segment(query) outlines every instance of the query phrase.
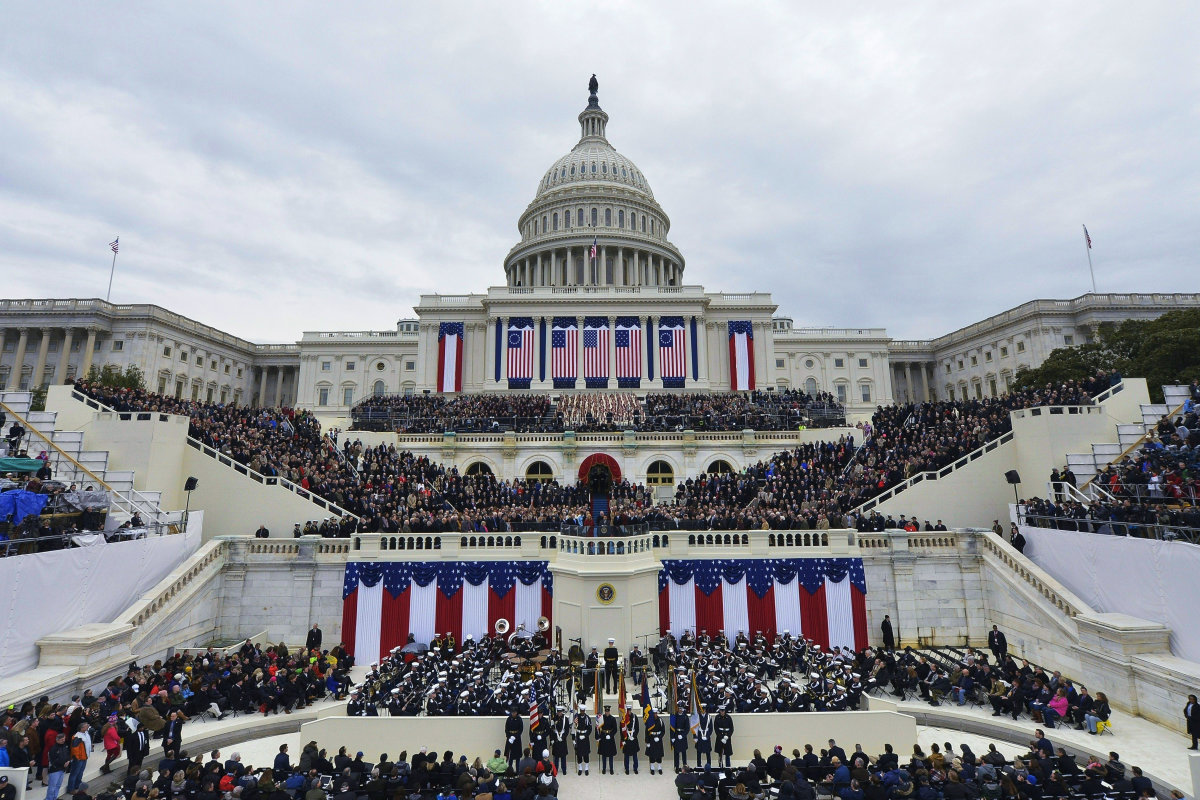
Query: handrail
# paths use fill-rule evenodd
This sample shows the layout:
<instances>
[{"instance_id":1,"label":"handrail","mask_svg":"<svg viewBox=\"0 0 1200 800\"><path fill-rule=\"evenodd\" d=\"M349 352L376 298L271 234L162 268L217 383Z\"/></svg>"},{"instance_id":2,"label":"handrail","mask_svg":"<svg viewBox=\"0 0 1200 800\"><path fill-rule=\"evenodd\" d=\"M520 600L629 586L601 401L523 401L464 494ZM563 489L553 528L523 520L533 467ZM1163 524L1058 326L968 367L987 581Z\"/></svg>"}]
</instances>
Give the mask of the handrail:
<instances>
[{"instance_id":1,"label":"handrail","mask_svg":"<svg viewBox=\"0 0 1200 800\"><path fill-rule=\"evenodd\" d=\"M1073 531L1106 535L1128 536L1134 538L1151 538L1163 541L1183 541L1193 544L1200 544L1200 529L1176 525L1153 523L1139 523L1085 518L1032 515L1023 515L1020 520L1025 524L1036 528Z\"/></svg>"},{"instance_id":2,"label":"handrail","mask_svg":"<svg viewBox=\"0 0 1200 800\"><path fill-rule=\"evenodd\" d=\"M1097 405L1124 390L1123 379L1112 385L1106 390L1098 394L1092 398L1092 402Z\"/></svg>"},{"instance_id":3,"label":"handrail","mask_svg":"<svg viewBox=\"0 0 1200 800\"><path fill-rule=\"evenodd\" d=\"M255 481L264 485L278 485L305 499L310 500L320 507L330 511L338 516L348 516L360 520L358 516L285 478L277 476L266 476L237 461L231 457L197 440L189 435L185 438L188 445L217 460L221 463L243 473ZM110 407L73 389L71 397L99 410L115 413L121 413Z\"/></svg>"},{"instance_id":4,"label":"handrail","mask_svg":"<svg viewBox=\"0 0 1200 800\"><path fill-rule=\"evenodd\" d=\"M28 433L35 434L47 444L56 454L60 461L64 459L74 466L76 470L86 475L93 481L104 488L114 500L123 501L127 507L120 509L126 513L133 514L141 510L150 515L157 521L163 509L152 505L148 509L143 508L103 479L98 476L68 453L60 446L39 430L24 416L18 413L4 402L0 400L0 406L10 415L21 423Z\"/></svg>"},{"instance_id":5,"label":"handrail","mask_svg":"<svg viewBox=\"0 0 1200 800\"><path fill-rule=\"evenodd\" d=\"M1147 431L1133 443L1117 456L1110 460L1106 466L1117 463L1127 457L1133 452L1141 448L1150 438L1153 434L1153 428ZM1178 406L1164 414L1160 419L1172 417L1183 410L1184 403L1180 403ZM1090 487L1100 473L1101 469L1096 469L1095 473L1083 484L1082 489L1086 489Z\"/></svg>"}]
</instances>

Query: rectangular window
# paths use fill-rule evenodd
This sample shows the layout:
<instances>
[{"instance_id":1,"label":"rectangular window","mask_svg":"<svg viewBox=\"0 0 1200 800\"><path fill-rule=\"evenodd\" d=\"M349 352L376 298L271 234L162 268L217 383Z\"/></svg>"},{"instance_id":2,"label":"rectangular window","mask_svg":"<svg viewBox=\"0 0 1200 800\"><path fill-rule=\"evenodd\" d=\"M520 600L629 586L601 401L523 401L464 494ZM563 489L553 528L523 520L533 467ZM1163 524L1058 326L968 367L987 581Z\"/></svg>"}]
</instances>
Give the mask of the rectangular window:
<instances>
[{"instance_id":1,"label":"rectangular window","mask_svg":"<svg viewBox=\"0 0 1200 800\"><path fill-rule=\"evenodd\" d=\"M1017 342L1017 352L1020 353L1025 351L1025 346L1024 342Z\"/></svg>"},{"instance_id":2,"label":"rectangular window","mask_svg":"<svg viewBox=\"0 0 1200 800\"><path fill-rule=\"evenodd\" d=\"M858 366L861 368L866 368L868 365L868 360L864 358L860 358L858 361Z\"/></svg>"},{"instance_id":3,"label":"rectangular window","mask_svg":"<svg viewBox=\"0 0 1200 800\"><path fill-rule=\"evenodd\" d=\"M329 388L321 388L318 392L318 406L327 406L329 397Z\"/></svg>"},{"instance_id":4,"label":"rectangular window","mask_svg":"<svg viewBox=\"0 0 1200 800\"><path fill-rule=\"evenodd\" d=\"M112 343L112 351L123 351L123 341L119 340L114 340Z\"/></svg>"},{"instance_id":5,"label":"rectangular window","mask_svg":"<svg viewBox=\"0 0 1200 800\"><path fill-rule=\"evenodd\" d=\"M172 352L171 347L165 346L163 350L163 357L170 357Z\"/></svg>"},{"instance_id":6,"label":"rectangular window","mask_svg":"<svg viewBox=\"0 0 1200 800\"><path fill-rule=\"evenodd\" d=\"M157 393L161 395L165 394L166 390L166 378L159 378L158 384Z\"/></svg>"},{"instance_id":7,"label":"rectangular window","mask_svg":"<svg viewBox=\"0 0 1200 800\"><path fill-rule=\"evenodd\" d=\"M839 403L845 404L847 400L847 384L836 384L836 390L837 398Z\"/></svg>"},{"instance_id":8,"label":"rectangular window","mask_svg":"<svg viewBox=\"0 0 1200 800\"><path fill-rule=\"evenodd\" d=\"M959 359L957 363L957 366L958 370L962 370L964 368L964 364L963 360Z\"/></svg>"},{"instance_id":9,"label":"rectangular window","mask_svg":"<svg viewBox=\"0 0 1200 800\"><path fill-rule=\"evenodd\" d=\"M331 361L321 361L321 371L326 372L331 371Z\"/></svg>"},{"instance_id":10,"label":"rectangular window","mask_svg":"<svg viewBox=\"0 0 1200 800\"><path fill-rule=\"evenodd\" d=\"M345 370L350 371L354 371L356 367L356 362L352 360L346 362Z\"/></svg>"},{"instance_id":11,"label":"rectangular window","mask_svg":"<svg viewBox=\"0 0 1200 800\"><path fill-rule=\"evenodd\" d=\"M871 388L869 384L862 384L860 385L862 401L865 403L871 402Z\"/></svg>"},{"instance_id":12,"label":"rectangular window","mask_svg":"<svg viewBox=\"0 0 1200 800\"><path fill-rule=\"evenodd\" d=\"M1008 347L1000 347L1000 358L1008 358Z\"/></svg>"},{"instance_id":13,"label":"rectangular window","mask_svg":"<svg viewBox=\"0 0 1200 800\"><path fill-rule=\"evenodd\" d=\"M945 367L945 371L947 374L951 373L952 369L951 365L946 363Z\"/></svg>"},{"instance_id":14,"label":"rectangular window","mask_svg":"<svg viewBox=\"0 0 1200 800\"><path fill-rule=\"evenodd\" d=\"M211 387L206 390L206 402L213 403L214 391Z\"/></svg>"},{"instance_id":15,"label":"rectangular window","mask_svg":"<svg viewBox=\"0 0 1200 800\"><path fill-rule=\"evenodd\" d=\"M353 402L353 391L354 391L352 387L345 387L343 391L343 405L350 406Z\"/></svg>"},{"instance_id":16,"label":"rectangular window","mask_svg":"<svg viewBox=\"0 0 1200 800\"><path fill-rule=\"evenodd\" d=\"M196 356L195 362L196 366L202 366L203 364L203 357L201 356Z\"/></svg>"},{"instance_id":17,"label":"rectangular window","mask_svg":"<svg viewBox=\"0 0 1200 800\"><path fill-rule=\"evenodd\" d=\"M989 381L990 396L994 397L998 396L996 380L992 377Z\"/></svg>"},{"instance_id":18,"label":"rectangular window","mask_svg":"<svg viewBox=\"0 0 1200 800\"><path fill-rule=\"evenodd\" d=\"M404 362L404 367L405 371L415 371L415 361L408 360Z\"/></svg>"},{"instance_id":19,"label":"rectangular window","mask_svg":"<svg viewBox=\"0 0 1200 800\"><path fill-rule=\"evenodd\" d=\"M785 367L785 359L776 359L776 368L781 369Z\"/></svg>"},{"instance_id":20,"label":"rectangular window","mask_svg":"<svg viewBox=\"0 0 1200 800\"><path fill-rule=\"evenodd\" d=\"M415 391L414 387L410 386L406 386L403 390L404 396L410 396L414 395Z\"/></svg>"},{"instance_id":21,"label":"rectangular window","mask_svg":"<svg viewBox=\"0 0 1200 800\"><path fill-rule=\"evenodd\" d=\"M993 359L993 355L991 351L987 351L986 353L985 351L985 361L990 363Z\"/></svg>"},{"instance_id":22,"label":"rectangular window","mask_svg":"<svg viewBox=\"0 0 1200 800\"><path fill-rule=\"evenodd\" d=\"M1074 343L1074 337L1071 335L1064 335L1063 339L1064 341L1064 345L1068 346L1072 346Z\"/></svg>"},{"instance_id":23,"label":"rectangular window","mask_svg":"<svg viewBox=\"0 0 1200 800\"><path fill-rule=\"evenodd\" d=\"M236 372L238 378L241 378L243 374L243 370L240 366L237 370L237 374Z\"/></svg>"},{"instance_id":24,"label":"rectangular window","mask_svg":"<svg viewBox=\"0 0 1200 800\"><path fill-rule=\"evenodd\" d=\"M211 360L210 363L210 369L215 370L217 369L217 361L215 360Z\"/></svg>"},{"instance_id":25,"label":"rectangular window","mask_svg":"<svg viewBox=\"0 0 1200 800\"><path fill-rule=\"evenodd\" d=\"M186 351L180 351L179 356L179 360L185 362L187 361L187 357L188 355Z\"/></svg>"},{"instance_id":26,"label":"rectangular window","mask_svg":"<svg viewBox=\"0 0 1200 800\"><path fill-rule=\"evenodd\" d=\"M844 368L844 358L834 358L834 364L835 368Z\"/></svg>"},{"instance_id":27,"label":"rectangular window","mask_svg":"<svg viewBox=\"0 0 1200 800\"><path fill-rule=\"evenodd\" d=\"M230 375L231 368L229 364L225 364L224 367L224 374L228 375L229 373ZM240 372L239 375L240 377Z\"/></svg>"},{"instance_id":28,"label":"rectangular window","mask_svg":"<svg viewBox=\"0 0 1200 800\"><path fill-rule=\"evenodd\" d=\"M971 356L970 362L971 361L971 366L977 366L978 362L978 360L977 356Z\"/></svg>"}]
</instances>

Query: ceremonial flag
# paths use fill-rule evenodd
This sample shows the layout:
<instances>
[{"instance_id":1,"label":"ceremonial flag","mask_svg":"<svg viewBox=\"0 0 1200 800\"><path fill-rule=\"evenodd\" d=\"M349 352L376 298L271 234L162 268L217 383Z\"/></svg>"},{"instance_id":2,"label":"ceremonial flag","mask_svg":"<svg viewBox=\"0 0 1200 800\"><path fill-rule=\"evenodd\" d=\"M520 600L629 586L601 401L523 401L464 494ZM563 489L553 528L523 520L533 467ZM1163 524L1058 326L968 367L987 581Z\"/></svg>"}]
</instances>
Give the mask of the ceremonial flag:
<instances>
[{"instance_id":1,"label":"ceremonial flag","mask_svg":"<svg viewBox=\"0 0 1200 800\"><path fill-rule=\"evenodd\" d=\"M509 319L507 346L507 375L510 389L528 389L533 376L534 332L533 320L529 317L515 317Z\"/></svg>"},{"instance_id":2,"label":"ceremonial flag","mask_svg":"<svg viewBox=\"0 0 1200 800\"><path fill-rule=\"evenodd\" d=\"M552 577L546 561L350 562L346 564L343 589L342 642L361 664L371 663L405 643L410 632L418 642L428 643L437 635L449 632L460 644L469 633L478 641L492 634L496 620L509 619L515 628L523 624L528 632L536 630L538 618L552 616Z\"/></svg>"},{"instance_id":3,"label":"ceremonial flag","mask_svg":"<svg viewBox=\"0 0 1200 800\"><path fill-rule=\"evenodd\" d=\"M464 324L462 322L452 323L442 322L439 327L438 370L437 387L439 393L462 392L462 365Z\"/></svg>"},{"instance_id":4,"label":"ceremonial flag","mask_svg":"<svg viewBox=\"0 0 1200 800\"><path fill-rule=\"evenodd\" d=\"M540 710L536 693L536 686L531 683L530 689L529 725L531 733L540 723Z\"/></svg>"},{"instance_id":5,"label":"ceremonial flag","mask_svg":"<svg viewBox=\"0 0 1200 800\"><path fill-rule=\"evenodd\" d=\"M593 671L594 697L594 712L598 725L601 718L603 706L602 703L601 680L600 670L597 666Z\"/></svg>"},{"instance_id":6,"label":"ceremonial flag","mask_svg":"<svg viewBox=\"0 0 1200 800\"><path fill-rule=\"evenodd\" d=\"M685 384L687 355L683 317L662 317L659 324L658 342L659 350L660 373L665 388L683 388Z\"/></svg>"},{"instance_id":7,"label":"ceremonial flag","mask_svg":"<svg viewBox=\"0 0 1200 800\"><path fill-rule=\"evenodd\" d=\"M695 671L693 668L690 672L691 690L691 696L689 702L689 708L690 714L689 723L691 732L695 733L699 726L700 699Z\"/></svg>"},{"instance_id":8,"label":"ceremonial flag","mask_svg":"<svg viewBox=\"0 0 1200 800\"><path fill-rule=\"evenodd\" d=\"M618 382L618 388L640 388L641 371L642 333L640 320L636 317L616 317L614 336L615 362L615 372Z\"/></svg>"},{"instance_id":9,"label":"ceremonial flag","mask_svg":"<svg viewBox=\"0 0 1200 800\"><path fill-rule=\"evenodd\" d=\"M585 385L590 388L606 388L608 383L609 365L608 351L609 347L609 336L608 319L604 317L586 317L584 324L583 340L584 358L584 371Z\"/></svg>"},{"instance_id":10,"label":"ceremonial flag","mask_svg":"<svg viewBox=\"0 0 1200 800\"><path fill-rule=\"evenodd\" d=\"M730 370L730 390L735 391L751 391L755 389L754 348L753 327L750 321L730 321L728 327Z\"/></svg>"},{"instance_id":11,"label":"ceremonial flag","mask_svg":"<svg viewBox=\"0 0 1200 800\"><path fill-rule=\"evenodd\" d=\"M760 631L770 640L785 630L828 648L837 646L859 650L867 646L866 587L862 558L799 558L795 559L758 559L664 560L659 577L660 629L678 636L686 630L716 632L722 630L731 638L743 631L750 638Z\"/></svg>"},{"instance_id":12,"label":"ceremonial flag","mask_svg":"<svg viewBox=\"0 0 1200 800\"><path fill-rule=\"evenodd\" d=\"M619 681L620 685L618 699L618 714L621 724L622 738L624 739L628 734L629 712L627 707L626 690L623 669L619 673Z\"/></svg>"},{"instance_id":13,"label":"ceremonial flag","mask_svg":"<svg viewBox=\"0 0 1200 800\"><path fill-rule=\"evenodd\" d=\"M551 340L552 366L551 376L554 383L554 388L575 388L578 369L578 327L576 317L556 317L553 319Z\"/></svg>"},{"instance_id":14,"label":"ceremonial flag","mask_svg":"<svg viewBox=\"0 0 1200 800\"><path fill-rule=\"evenodd\" d=\"M649 692L645 670L643 670L641 683L641 687L639 700L642 710L643 721L647 721L651 708L651 697Z\"/></svg>"}]
</instances>

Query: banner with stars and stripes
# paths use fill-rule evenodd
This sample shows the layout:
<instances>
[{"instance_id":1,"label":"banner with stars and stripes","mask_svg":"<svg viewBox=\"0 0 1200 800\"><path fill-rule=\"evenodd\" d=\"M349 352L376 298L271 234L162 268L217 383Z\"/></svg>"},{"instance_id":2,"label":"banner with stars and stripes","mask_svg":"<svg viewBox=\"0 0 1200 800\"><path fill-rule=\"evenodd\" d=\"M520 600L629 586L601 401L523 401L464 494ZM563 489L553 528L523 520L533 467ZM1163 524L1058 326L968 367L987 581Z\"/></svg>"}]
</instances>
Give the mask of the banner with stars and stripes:
<instances>
[{"instance_id":1,"label":"banner with stars and stripes","mask_svg":"<svg viewBox=\"0 0 1200 800\"><path fill-rule=\"evenodd\" d=\"M752 391L756 388L755 383L753 326L750 321L729 321L728 326L730 368L730 390L735 391Z\"/></svg>"},{"instance_id":2,"label":"banner with stars and stripes","mask_svg":"<svg viewBox=\"0 0 1200 800\"><path fill-rule=\"evenodd\" d=\"M663 316L659 322L658 345L661 380L664 388L685 388L687 353L683 316Z\"/></svg>"},{"instance_id":3,"label":"banner with stars and stripes","mask_svg":"<svg viewBox=\"0 0 1200 800\"><path fill-rule=\"evenodd\" d=\"M585 384L587 388L607 388L609 375L609 322L607 317L586 317L584 322L583 341Z\"/></svg>"},{"instance_id":4,"label":"banner with stars and stripes","mask_svg":"<svg viewBox=\"0 0 1200 800\"><path fill-rule=\"evenodd\" d=\"M536 631L539 616L552 617L552 577L546 561L448 562L348 562L344 575L341 642L360 664L369 664L406 643L411 633L415 641L427 644L436 636L452 635L459 649L468 634L477 641L492 634L497 619L508 619L514 630L523 625L530 636Z\"/></svg>"},{"instance_id":5,"label":"banner with stars and stripes","mask_svg":"<svg viewBox=\"0 0 1200 800\"><path fill-rule=\"evenodd\" d=\"M551 349L552 353L552 379L555 389L575 388L578 371L578 323L575 317L554 317L552 327Z\"/></svg>"},{"instance_id":6,"label":"banner with stars and stripes","mask_svg":"<svg viewBox=\"0 0 1200 800\"><path fill-rule=\"evenodd\" d=\"M793 636L809 639L825 648L839 647L860 650L868 645L865 572L861 558L802 558L794 559L740 559L664 560L659 576L659 615L661 632L679 636L686 631L713 636L722 630L730 641L743 632L751 639L760 631L770 640L786 631Z\"/></svg>"}]
</instances>

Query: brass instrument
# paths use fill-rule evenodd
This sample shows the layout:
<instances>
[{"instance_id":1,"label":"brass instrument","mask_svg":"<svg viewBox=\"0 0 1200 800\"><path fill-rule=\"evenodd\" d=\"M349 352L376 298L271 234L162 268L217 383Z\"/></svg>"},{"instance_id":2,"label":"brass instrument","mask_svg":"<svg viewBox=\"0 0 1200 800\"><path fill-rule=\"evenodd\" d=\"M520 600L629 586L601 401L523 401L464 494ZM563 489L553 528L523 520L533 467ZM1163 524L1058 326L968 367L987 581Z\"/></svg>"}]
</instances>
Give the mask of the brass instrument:
<instances>
[{"instance_id":1,"label":"brass instrument","mask_svg":"<svg viewBox=\"0 0 1200 800\"><path fill-rule=\"evenodd\" d=\"M548 631L550 627L550 620L545 616L540 616L536 623L538 631L544 633Z\"/></svg>"},{"instance_id":2,"label":"brass instrument","mask_svg":"<svg viewBox=\"0 0 1200 800\"><path fill-rule=\"evenodd\" d=\"M494 631L497 636L504 636L511 629L511 624L507 619L501 618L496 621L494 625Z\"/></svg>"}]
</instances>

